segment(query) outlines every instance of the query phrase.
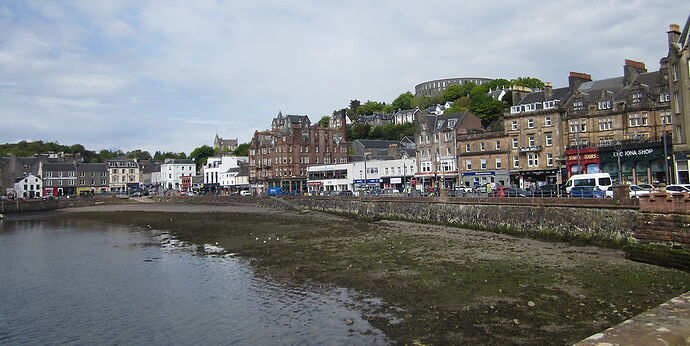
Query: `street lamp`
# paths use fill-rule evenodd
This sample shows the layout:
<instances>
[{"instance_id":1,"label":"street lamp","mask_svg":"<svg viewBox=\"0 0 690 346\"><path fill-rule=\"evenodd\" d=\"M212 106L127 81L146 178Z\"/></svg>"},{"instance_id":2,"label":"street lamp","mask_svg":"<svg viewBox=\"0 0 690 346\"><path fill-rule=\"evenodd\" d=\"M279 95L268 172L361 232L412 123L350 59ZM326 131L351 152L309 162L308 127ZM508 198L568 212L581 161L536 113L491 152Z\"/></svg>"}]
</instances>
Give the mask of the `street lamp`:
<instances>
[{"instance_id":1,"label":"street lamp","mask_svg":"<svg viewBox=\"0 0 690 346\"><path fill-rule=\"evenodd\" d=\"M666 128L667 122L667 118L662 117L663 121L663 136L664 158L664 164L665 182L667 186L671 181L671 175L669 172L668 158L667 143L667 133Z\"/></svg>"},{"instance_id":2,"label":"street lamp","mask_svg":"<svg viewBox=\"0 0 690 346\"><path fill-rule=\"evenodd\" d=\"M618 141L614 144L614 148L616 152L618 168L618 184L622 184L622 177L621 160L622 142Z\"/></svg>"}]
</instances>

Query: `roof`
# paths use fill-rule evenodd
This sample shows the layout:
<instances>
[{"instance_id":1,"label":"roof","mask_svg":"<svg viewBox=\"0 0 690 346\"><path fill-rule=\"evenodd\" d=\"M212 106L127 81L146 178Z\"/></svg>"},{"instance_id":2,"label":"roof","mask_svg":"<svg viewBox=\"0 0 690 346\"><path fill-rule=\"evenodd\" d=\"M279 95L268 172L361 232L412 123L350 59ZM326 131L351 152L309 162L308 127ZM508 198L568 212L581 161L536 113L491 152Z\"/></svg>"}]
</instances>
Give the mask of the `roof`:
<instances>
[{"instance_id":1,"label":"roof","mask_svg":"<svg viewBox=\"0 0 690 346\"><path fill-rule=\"evenodd\" d=\"M190 159L168 159L166 160L165 160L164 164L195 164L193 163L195 162Z\"/></svg>"},{"instance_id":2,"label":"roof","mask_svg":"<svg viewBox=\"0 0 690 346\"><path fill-rule=\"evenodd\" d=\"M678 43L681 48L686 48L689 44L690 46L690 15L689 15L683 30L680 37L679 36L679 41Z\"/></svg>"},{"instance_id":3,"label":"roof","mask_svg":"<svg viewBox=\"0 0 690 346\"><path fill-rule=\"evenodd\" d=\"M76 165L73 163L47 163L42 166L43 171L76 171Z\"/></svg>"},{"instance_id":4,"label":"roof","mask_svg":"<svg viewBox=\"0 0 690 346\"><path fill-rule=\"evenodd\" d=\"M397 144L401 143L399 141L391 140L371 140L359 139L354 141L354 142L358 142L363 146L366 148L388 148L390 144Z\"/></svg>"},{"instance_id":5,"label":"roof","mask_svg":"<svg viewBox=\"0 0 690 346\"><path fill-rule=\"evenodd\" d=\"M77 169L78 171L91 172L103 171L107 171L107 167L105 163L78 163L77 165Z\"/></svg>"},{"instance_id":6,"label":"roof","mask_svg":"<svg viewBox=\"0 0 690 346\"><path fill-rule=\"evenodd\" d=\"M558 100L562 100L566 99L570 91L569 87L560 88L552 89L551 98L550 96L547 100L546 93L544 90L532 92L524 96L523 99L519 101L517 105L530 104L537 102L541 102Z\"/></svg>"}]
</instances>

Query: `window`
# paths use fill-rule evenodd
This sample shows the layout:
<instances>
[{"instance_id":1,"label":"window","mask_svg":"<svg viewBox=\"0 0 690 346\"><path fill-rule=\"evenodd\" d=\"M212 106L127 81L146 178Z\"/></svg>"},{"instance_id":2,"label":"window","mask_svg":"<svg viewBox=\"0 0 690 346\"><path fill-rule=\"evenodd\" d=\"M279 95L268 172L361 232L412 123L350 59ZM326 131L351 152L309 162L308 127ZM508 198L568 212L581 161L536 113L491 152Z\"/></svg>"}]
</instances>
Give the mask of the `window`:
<instances>
[{"instance_id":1,"label":"window","mask_svg":"<svg viewBox=\"0 0 690 346\"><path fill-rule=\"evenodd\" d=\"M573 102L573 110L575 111L579 111L584 110L584 102L580 100Z\"/></svg>"},{"instance_id":2,"label":"window","mask_svg":"<svg viewBox=\"0 0 690 346\"><path fill-rule=\"evenodd\" d=\"M641 126L641 123L640 114L630 114L628 115L629 125L630 127L634 127Z\"/></svg>"},{"instance_id":3,"label":"window","mask_svg":"<svg viewBox=\"0 0 690 346\"><path fill-rule=\"evenodd\" d=\"M423 136L420 135L419 138L419 144L423 144L424 143L424 139Z\"/></svg>"},{"instance_id":4,"label":"window","mask_svg":"<svg viewBox=\"0 0 690 346\"><path fill-rule=\"evenodd\" d=\"M480 159L480 168L482 169L486 169L487 167L487 160L485 159Z\"/></svg>"},{"instance_id":5,"label":"window","mask_svg":"<svg viewBox=\"0 0 690 346\"><path fill-rule=\"evenodd\" d=\"M470 160L466 160L466 170L471 170L472 168L472 161Z\"/></svg>"},{"instance_id":6,"label":"window","mask_svg":"<svg viewBox=\"0 0 690 346\"><path fill-rule=\"evenodd\" d=\"M452 134L451 132L447 132L444 134L444 138L446 142L450 141L452 138Z\"/></svg>"},{"instance_id":7,"label":"window","mask_svg":"<svg viewBox=\"0 0 690 346\"><path fill-rule=\"evenodd\" d=\"M534 136L529 136L528 139L528 146L530 147L534 147L536 143L535 138Z\"/></svg>"},{"instance_id":8,"label":"window","mask_svg":"<svg viewBox=\"0 0 690 346\"><path fill-rule=\"evenodd\" d=\"M552 126L552 121L551 116L546 116L544 119L544 125L547 126Z\"/></svg>"},{"instance_id":9,"label":"window","mask_svg":"<svg viewBox=\"0 0 690 346\"><path fill-rule=\"evenodd\" d=\"M516 121L512 121L511 126L511 130L517 130L518 128L518 122Z\"/></svg>"},{"instance_id":10,"label":"window","mask_svg":"<svg viewBox=\"0 0 690 346\"><path fill-rule=\"evenodd\" d=\"M545 145L547 146L551 146L553 145L552 140L552 134L545 134Z\"/></svg>"},{"instance_id":11,"label":"window","mask_svg":"<svg viewBox=\"0 0 690 346\"><path fill-rule=\"evenodd\" d=\"M513 155L513 167L515 168L519 168L519 156L515 155L514 157Z\"/></svg>"},{"instance_id":12,"label":"window","mask_svg":"<svg viewBox=\"0 0 690 346\"><path fill-rule=\"evenodd\" d=\"M661 124L664 125L668 124L672 124L672 119L670 111L663 111L661 114Z\"/></svg>"},{"instance_id":13,"label":"window","mask_svg":"<svg viewBox=\"0 0 690 346\"><path fill-rule=\"evenodd\" d=\"M512 143L512 148L514 149L518 148L518 138L514 137L511 139Z\"/></svg>"},{"instance_id":14,"label":"window","mask_svg":"<svg viewBox=\"0 0 690 346\"><path fill-rule=\"evenodd\" d=\"M435 142L439 142L439 134L434 134L434 140Z\"/></svg>"},{"instance_id":15,"label":"window","mask_svg":"<svg viewBox=\"0 0 690 346\"><path fill-rule=\"evenodd\" d=\"M527 120L527 127L530 128L534 128L534 119L531 118Z\"/></svg>"},{"instance_id":16,"label":"window","mask_svg":"<svg viewBox=\"0 0 690 346\"><path fill-rule=\"evenodd\" d=\"M675 92L674 95L675 112L677 113L681 113L681 100L679 94L679 92Z\"/></svg>"},{"instance_id":17,"label":"window","mask_svg":"<svg viewBox=\"0 0 690 346\"><path fill-rule=\"evenodd\" d=\"M659 102L669 102L670 100L670 94L668 93L661 93L659 98Z\"/></svg>"},{"instance_id":18,"label":"window","mask_svg":"<svg viewBox=\"0 0 690 346\"><path fill-rule=\"evenodd\" d=\"M598 106L599 110L606 110L611 108L611 101L609 100L603 100L605 101L600 101L598 102Z\"/></svg>"},{"instance_id":19,"label":"window","mask_svg":"<svg viewBox=\"0 0 690 346\"><path fill-rule=\"evenodd\" d=\"M521 113L520 112L521 108L518 104L518 106L511 106L511 114Z\"/></svg>"},{"instance_id":20,"label":"window","mask_svg":"<svg viewBox=\"0 0 690 346\"><path fill-rule=\"evenodd\" d=\"M672 63L672 75L673 81L678 81L680 74L678 63L674 63L673 65Z\"/></svg>"},{"instance_id":21,"label":"window","mask_svg":"<svg viewBox=\"0 0 690 346\"><path fill-rule=\"evenodd\" d=\"M632 94L632 102L635 103L640 103L642 100L642 93L640 92L636 92Z\"/></svg>"},{"instance_id":22,"label":"window","mask_svg":"<svg viewBox=\"0 0 690 346\"><path fill-rule=\"evenodd\" d=\"M497 141L496 140L495 145L496 150L500 150L501 146L501 145L500 141Z\"/></svg>"},{"instance_id":23,"label":"window","mask_svg":"<svg viewBox=\"0 0 690 346\"><path fill-rule=\"evenodd\" d=\"M466 144L465 149L466 152L471 152L471 144Z\"/></svg>"},{"instance_id":24,"label":"window","mask_svg":"<svg viewBox=\"0 0 690 346\"><path fill-rule=\"evenodd\" d=\"M547 166L553 166L554 164L553 154L552 153L548 153L546 154Z\"/></svg>"},{"instance_id":25,"label":"window","mask_svg":"<svg viewBox=\"0 0 690 346\"><path fill-rule=\"evenodd\" d=\"M481 142L480 145L480 151L485 151L486 147L486 146L485 142Z\"/></svg>"},{"instance_id":26,"label":"window","mask_svg":"<svg viewBox=\"0 0 690 346\"><path fill-rule=\"evenodd\" d=\"M536 110L536 104L528 104L524 106L526 111L532 111Z\"/></svg>"},{"instance_id":27,"label":"window","mask_svg":"<svg viewBox=\"0 0 690 346\"><path fill-rule=\"evenodd\" d=\"M543 103L543 108L546 109L550 109L555 107L555 101L547 101Z\"/></svg>"},{"instance_id":28,"label":"window","mask_svg":"<svg viewBox=\"0 0 690 346\"><path fill-rule=\"evenodd\" d=\"M529 167L535 167L539 165L539 155L534 153L531 153L527 155L528 168Z\"/></svg>"},{"instance_id":29,"label":"window","mask_svg":"<svg viewBox=\"0 0 690 346\"><path fill-rule=\"evenodd\" d=\"M608 136L606 137L600 137L599 140L599 146L602 147L607 146L611 146L613 143L613 137Z\"/></svg>"},{"instance_id":30,"label":"window","mask_svg":"<svg viewBox=\"0 0 690 346\"><path fill-rule=\"evenodd\" d=\"M598 119L599 126L599 130L601 131L605 131L613 129L612 128L612 118L608 117L606 118L602 118Z\"/></svg>"},{"instance_id":31,"label":"window","mask_svg":"<svg viewBox=\"0 0 690 346\"><path fill-rule=\"evenodd\" d=\"M446 156L451 156L452 154L451 149L452 148L448 147L446 149Z\"/></svg>"},{"instance_id":32,"label":"window","mask_svg":"<svg viewBox=\"0 0 690 346\"><path fill-rule=\"evenodd\" d=\"M497 157L496 159L495 157L495 168L498 169L502 168L502 159Z\"/></svg>"}]
</instances>

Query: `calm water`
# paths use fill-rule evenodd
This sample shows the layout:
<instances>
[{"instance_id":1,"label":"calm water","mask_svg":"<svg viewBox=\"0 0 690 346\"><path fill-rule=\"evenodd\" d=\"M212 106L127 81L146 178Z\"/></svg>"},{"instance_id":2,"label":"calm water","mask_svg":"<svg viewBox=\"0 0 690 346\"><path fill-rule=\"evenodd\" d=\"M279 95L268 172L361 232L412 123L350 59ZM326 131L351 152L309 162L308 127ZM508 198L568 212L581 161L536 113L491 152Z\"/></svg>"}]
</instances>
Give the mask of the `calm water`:
<instances>
[{"instance_id":1,"label":"calm water","mask_svg":"<svg viewBox=\"0 0 690 346\"><path fill-rule=\"evenodd\" d=\"M197 256L190 247L161 245L162 236L149 231L140 231L124 227L91 223L68 224L45 221L0 221L0 344L239 344L262 345L287 344L386 344L385 336L365 322L347 290L323 290L292 286L257 277L245 260L232 257ZM355 322L350 327L346 323L347 318Z\"/></svg>"}]
</instances>

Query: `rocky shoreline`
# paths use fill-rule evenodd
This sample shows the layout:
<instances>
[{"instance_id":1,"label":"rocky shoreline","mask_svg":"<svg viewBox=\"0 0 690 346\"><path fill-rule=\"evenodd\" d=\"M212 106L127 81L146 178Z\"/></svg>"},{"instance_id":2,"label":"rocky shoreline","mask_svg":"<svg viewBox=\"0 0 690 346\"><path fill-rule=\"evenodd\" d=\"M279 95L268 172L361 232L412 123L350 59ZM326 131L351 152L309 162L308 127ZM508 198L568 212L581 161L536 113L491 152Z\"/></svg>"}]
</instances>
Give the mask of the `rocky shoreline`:
<instances>
[{"instance_id":1,"label":"rocky shoreline","mask_svg":"<svg viewBox=\"0 0 690 346\"><path fill-rule=\"evenodd\" d=\"M690 273L629 261L620 250L594 247L582 247L443 226L394 221L367 222L316 212L305 213L248 206L216 205L172 205L152 204L120 205L79 208L60 211L56 217L67 219L90 219L169 231L179 240L200 245L216 243L226 251L250 258L253 266L262 273L281 279L351 288L370 296L380 298L386 303L365 317L374 326L381 329L393 340L401 343L448 344L571 344L631 317L690 289Z\"/></svg>"}]
</instances>

